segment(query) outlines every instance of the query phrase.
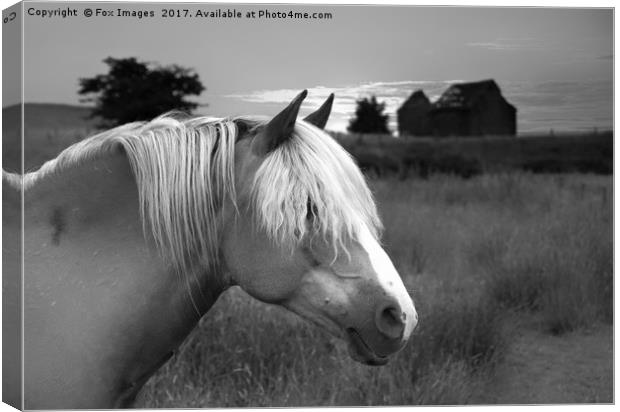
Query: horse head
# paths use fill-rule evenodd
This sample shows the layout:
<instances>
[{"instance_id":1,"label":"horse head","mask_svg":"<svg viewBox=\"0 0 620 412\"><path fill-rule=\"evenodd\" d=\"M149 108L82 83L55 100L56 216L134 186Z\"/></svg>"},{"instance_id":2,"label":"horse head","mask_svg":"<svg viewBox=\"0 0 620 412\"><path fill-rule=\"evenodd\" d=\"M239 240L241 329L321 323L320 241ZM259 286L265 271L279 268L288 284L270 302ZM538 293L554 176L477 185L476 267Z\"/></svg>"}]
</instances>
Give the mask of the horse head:
<instances>
[{"instance_id":1,"label":"horse head","mask_svg":"<svg viewBox=\"0 0 620 412\"><path fill-rule=\"evenodd\" d=\"M405 345L417 323L417 315L412 301L390 259L379 243L380 224L370 191L359 169L349 155L323 130L331 110L333 95L314 113L301 120L297 120L299 109L307 93L303 91L281 112L266 123L236 119L239 132L235 147L235 176L236 208L225 219L221 252L229 278L252 296L264 302L278 304L347 340L351 356L358 361L372 365L383 364Z\"/></svg>"}]
</instances>

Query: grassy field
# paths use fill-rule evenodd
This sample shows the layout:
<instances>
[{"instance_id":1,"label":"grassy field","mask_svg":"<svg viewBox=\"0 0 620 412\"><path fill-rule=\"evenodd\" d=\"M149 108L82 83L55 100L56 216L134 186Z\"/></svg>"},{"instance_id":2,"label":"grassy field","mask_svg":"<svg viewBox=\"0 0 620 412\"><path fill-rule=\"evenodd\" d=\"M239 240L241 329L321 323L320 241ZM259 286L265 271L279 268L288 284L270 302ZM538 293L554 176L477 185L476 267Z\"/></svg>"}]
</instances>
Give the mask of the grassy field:
<instances>
[{"instance_id":1,"label":"grassy field","mask_svg":"<svg viewBox=\"0 0 620 412\"><path fill-rule=\"evenodd\" d=\"M527 171L537 173L582 173L613 174L613 134L609 131L589 133L569 134L553 136L546 134L511 137L489 136L479 137L419 138L407 138L397 139L387 135L346 135L335 133L334 137L355 157L362 168L373 176L396 176L401 179L413 176L425 178L433 174L452 174L467 178L485 173L496 173L514 171Z\"/></svg>"},{"instance_id":2,"label":"grassy field","mask_svg":"<svg viewBox=\"0 0 620 412\"><path fill-rule=\"evenodd\" d=\"M41 104L31 103L24 106L24 142L25 148L24 155L25 171L33 171L46 161L54 158L67 147L96 132L96 120L89 118L90 112L89 108L58 104ZM20 132L21 122L21 111L19 106L11 106L3 109L2 138L2 162L4 170L15 171L20 170L21 152L21 136Z\"/></svg>"},{"instance_id":3,"label":"grassy field","mask_svg":"<svg viewBox=\"0 0 620 412\"><path fill-rule=\"evenodd\" d=\"M612 183L609 177L581 175L544 175L510 173L480 176L469 180L439 175L423 180L374 179L371 183L386 227L384 242L417 305L421 322L410 343L389 365L379 368L362 366L349 359L344 344L281 309L256 302L237 289L225 294L169 363L149 381L139 398L138 407L187 407L454 404L492 402L494 370L501 363L517 329L505 327L509 319L535 317L541 334L560 337L612 322L613 297L612 246ZM611 393L596 393L598 401L611 401Z\"/></svg>"}]
</instances>

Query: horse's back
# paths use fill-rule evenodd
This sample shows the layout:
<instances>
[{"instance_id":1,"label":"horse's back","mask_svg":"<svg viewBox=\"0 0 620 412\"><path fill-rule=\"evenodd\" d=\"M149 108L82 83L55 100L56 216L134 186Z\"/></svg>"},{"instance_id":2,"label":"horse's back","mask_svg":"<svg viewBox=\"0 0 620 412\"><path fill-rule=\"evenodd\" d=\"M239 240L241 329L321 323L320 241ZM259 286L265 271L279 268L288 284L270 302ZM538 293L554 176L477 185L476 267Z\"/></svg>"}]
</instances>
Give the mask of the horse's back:
<instances>
[{"instance_id":1,"label":"horse's back","mask_svg":"<svg viewBox=\"0 0 620 412\"><path fill-rule=\"evenodd\" d=\"M24 191L24 385L27 409L49 409L111 407L109 402L121 381L117 383L115 365L120 360L111 358L115 336L110 337L112 311L117 312L128 309L121 298L131 279L132 269L140 266L132 256L144 259L148 251L143 238L135 185L129 166L121 155L92 160L74 168L44 176ZM108 365L107 369L101 367L102 358Z\"/></svg>"},{"instance_id":2,"label":"horse's back","mask_svg":"<svg viewBox=\"0 0 620 412\"><path fill-rule=\"evenodd\" d=\"M25 408L30 409L79 409L111 408L132 395L148 368L157 363L163 346L170 347L170 340L178 339L180 332L170 328L162 320L170 316L169 306L178 301L187 306L184 285L176 276L167 276L169 269L150 240L144 236L136 184L128 161L122 153L115 153L50 175L30 186L24 193L24 378Z\"/></svg>"}]
</instances>

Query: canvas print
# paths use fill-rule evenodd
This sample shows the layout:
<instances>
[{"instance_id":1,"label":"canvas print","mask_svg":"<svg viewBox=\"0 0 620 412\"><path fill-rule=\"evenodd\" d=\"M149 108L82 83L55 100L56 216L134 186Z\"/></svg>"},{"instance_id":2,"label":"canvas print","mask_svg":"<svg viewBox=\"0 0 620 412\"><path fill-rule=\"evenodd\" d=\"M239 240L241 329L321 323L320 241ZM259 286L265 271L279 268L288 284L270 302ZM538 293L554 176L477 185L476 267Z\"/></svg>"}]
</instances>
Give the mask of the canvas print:
<instances>
[{"instance_id":1,"label":"canvas print","mask_svg":"<svg viewBox=\"0 0 620 412\"><path fill-rule=\"evenodd\" d=\"M613 8L437 7L371 5L84 2L24 1L3 9L2 168L3 402L19 409L76 409L570 404L613 404Z\"/></svg>"}]
</instances>

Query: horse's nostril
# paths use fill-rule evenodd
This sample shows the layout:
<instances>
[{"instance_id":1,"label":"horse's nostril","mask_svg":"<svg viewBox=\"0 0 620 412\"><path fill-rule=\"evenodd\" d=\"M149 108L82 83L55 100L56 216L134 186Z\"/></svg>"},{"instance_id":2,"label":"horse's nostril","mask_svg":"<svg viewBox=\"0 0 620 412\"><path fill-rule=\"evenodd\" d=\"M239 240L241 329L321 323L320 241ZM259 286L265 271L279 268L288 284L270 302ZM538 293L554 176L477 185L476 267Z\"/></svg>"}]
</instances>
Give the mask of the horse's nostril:
<instances>
[{"instance_id":1,"label":"horse's nostril","mask_svg":"<svg viewBox=\"0 0 620 412\"><path fill-rule=\"evenodd\" d=\"M398 311L397 309L393 307L389 307L389 308L384 309L384 318L391 323L396 324L398 324L400 321L398 317Z\"/></svg>"},{"instance_id":2,"label":"horse's nostril","mask_svg":"<svg viewBox=\"0 0 620 412\"><path fill-rule=\"evenodd\" d=\"M380 307L376 315L376 325L380 332L390 339L398 339L402 337L405 327L405 315L398 306L391 304Z\"/></svg>"}]
</instances>

